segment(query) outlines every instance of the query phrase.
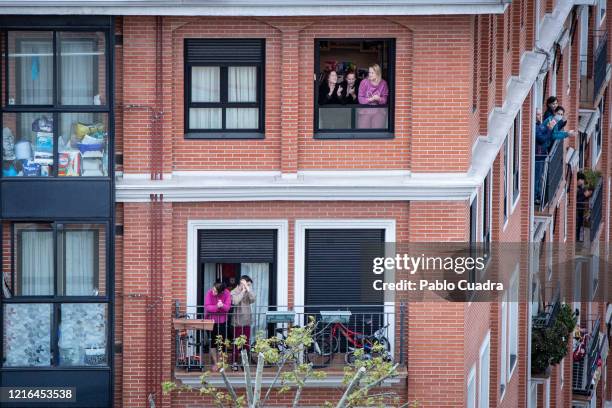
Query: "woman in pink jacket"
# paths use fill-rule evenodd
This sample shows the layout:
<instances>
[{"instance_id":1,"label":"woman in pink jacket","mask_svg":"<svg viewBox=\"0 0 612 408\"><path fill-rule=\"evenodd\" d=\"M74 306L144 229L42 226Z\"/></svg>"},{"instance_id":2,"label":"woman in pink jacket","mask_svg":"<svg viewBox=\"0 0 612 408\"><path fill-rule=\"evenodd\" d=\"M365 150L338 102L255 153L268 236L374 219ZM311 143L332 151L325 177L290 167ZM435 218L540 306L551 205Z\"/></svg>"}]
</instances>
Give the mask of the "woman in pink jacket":
<instances>
[{"instance_id":1,"label":"woman in pink jacket","mask_svg":"<svg viewBox=\"0 0 612 408\"><path fill-rule=\"evenodd\" d=\"M387 83L382 77L381 67L377 64L374 64L369 67L368 77L360 82L358 97L359 103L363 105L382 106L386 105L389 94L389 89ZM361 129L383 129L387 128L387 108L358 108L357 128Z\"/></svg>"},{"instance_id":2,"label":"woman in pink jacket","mask_svg":"<svg viewBox=\"0 0 612 408\"><path fill-rule=\"evenodd\" d=\"M205 300L205 318L215 320L214 328L211 334L212 336L210 348L210 352L213 362L212 371L217 371L217 354L216 350L217 336L221 336L223 339L227 338L227 327L228 313L231 307L231 297L230 293L226 288L224 283L220 282L216 282L210 290L206 293Z\"/></svg>"}]
</instances>

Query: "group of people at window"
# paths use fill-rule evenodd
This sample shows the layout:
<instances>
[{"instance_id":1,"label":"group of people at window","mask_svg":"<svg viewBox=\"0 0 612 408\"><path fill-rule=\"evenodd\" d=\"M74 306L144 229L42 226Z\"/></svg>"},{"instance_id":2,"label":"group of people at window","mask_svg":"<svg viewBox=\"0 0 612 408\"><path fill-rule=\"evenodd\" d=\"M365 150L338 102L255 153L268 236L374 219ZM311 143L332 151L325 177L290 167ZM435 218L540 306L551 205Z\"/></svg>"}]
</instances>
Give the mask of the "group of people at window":
<instances>
[{"instance_id":1,"label":"group of people at window","mask_svg":"<svg viewBox=\"0 0 612 408\"><path fill-rule=\"evenodd\" d=\"M565 130L567 123L566 113L564 108L560 106L557 96L550 96L546 101L546 111L542 114L541 108L536 109L536 134L535 169L535 200L537 205L544 199L543 182L545 164L547 156L550 154L556 140L561 140L571 136L577 135L577 131L573 130Z\"/></svg>"},{"instance_id":2,"label":"group of people at window","mask_svg":"<svg viewBox=\"0 0 612 408\"><path fill-rule=\"evenodd\" d=\"M251 305L257 300L253 288L253 280L247 275L241 275L239 283L233 288L229 288L223 281L218 281L205 294L205 318L214 320L214 326L211 333L210 352L213 364L211 370L218 371L217 340L218 336L231 341L242 336L246 337L246 349L250 346L251 334L251 327L253 320ZM236 346L232 346L231 358L232 362L231 370L238 371L239 351Z\"/></svg>"},{"instance_id":3,"label":"group of people at window","mask_svg":"<svg viewBox=\"0 0 612 408\"><path fill-rule=\"evenodd\" d=\"M357 72L353 70L348 70L343 76L343 80L339 82L339 76L336 70L332 69L327 72L319 86L318 97L318 102L319 106L330 105L353 105L386 106L389 98L389 88L387 82L382 76L382 68L377 64L371 64L368 69L368 74L366 78L360 79L357 76ZM372 128L381 129L387 126L387 109L371 109L366 107L358 109L357 114L357 128Z\"/></svg>"}]
</instances>

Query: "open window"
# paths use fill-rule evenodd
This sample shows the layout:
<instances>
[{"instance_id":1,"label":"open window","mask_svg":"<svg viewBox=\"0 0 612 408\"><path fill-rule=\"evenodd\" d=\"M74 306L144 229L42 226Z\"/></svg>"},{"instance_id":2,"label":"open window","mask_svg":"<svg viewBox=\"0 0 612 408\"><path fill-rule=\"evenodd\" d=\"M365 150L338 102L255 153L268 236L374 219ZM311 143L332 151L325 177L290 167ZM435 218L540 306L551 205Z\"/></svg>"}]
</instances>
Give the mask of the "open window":
<instances>
[{"instance_id":1,"label":"open window","mask_svg":"<svg viewBox=\"0 0 612 408\"><path fill-rule=\"evenodd\" d=\"M315 138L388 138L393 137L394 72L394 40L390 39L318 39L315 44Z\"/></svg>"}]
</instances>

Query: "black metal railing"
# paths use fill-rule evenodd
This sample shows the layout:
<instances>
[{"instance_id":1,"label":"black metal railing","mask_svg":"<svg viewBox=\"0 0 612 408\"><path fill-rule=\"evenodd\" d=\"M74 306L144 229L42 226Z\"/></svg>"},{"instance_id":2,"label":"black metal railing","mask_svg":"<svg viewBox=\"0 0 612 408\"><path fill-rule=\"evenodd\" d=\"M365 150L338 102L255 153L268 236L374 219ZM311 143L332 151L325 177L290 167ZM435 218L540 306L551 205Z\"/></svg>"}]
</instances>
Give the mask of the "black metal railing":
<instances>
[{"instance_id":1,"label":"black metal railing","mask_svg":"<svg viewBox=\"0 0 612 408\"><path fill-rule=\"evenodd\" d=\"M543 168L540 181L541 185L540 201L539 206L542 211L551 202L555 195L563 177L563 140L555 140L553 145L548 154L544 155L540 155L536 154L536 162L543 162Z\"/></svg>"},{"instance_id":2,"label":"black metal railing","mask_svg":"<svg viewBox=\"0 0 612 408\"><path fill-rule=\"evenodd\" d=\"M601 179L600 179L589 201L589 212L590 234L590 242L594 241L599 230L601 224L602 216L603 184Z\"/></svg>"},{"instance_id":3,"label":"black metal railing","mask_svg":"<svg viewBox=\"0 0 612 408\"><path fill-rule=\"evenodd\" d=\"M594 88L593 95L595 99L599 95L602 86L605 81L608 62L608 52L607 48L608 33L606 29L601 31L595 31L594 36L598 42L597 47L594 53L594 64L593 68Z\"/></svg>"},{"instance_id":4,"label":"black metal railing","mask_svg":"<svg viewBox=\"0 0 612 408\"><path fill-rule=\"evenodd\" d=\"M277 306L253 306L250 315L233 311L214 315L206 312L204 306L183 307L176 301L173 325L175 336L175 365L178 369L206 371L210 369L214 363L211 353L211 348L217 357L217 339L219 335L231 343L241 335L247 335L249 344L246 348L250 351L259 337L277 339L277 347L281 357L290 350L284 343L292 327L300 327L314 320L314 328L312 332L313 345L304 350L299 357L302 362L311 363L317 369L334 368L342 369L347 365L354 363L356 350L363 349L366 359L378 355L400 364L404 364L405 332L405 303L394 306L372 305L313 305L297 307ZM240 350L231 346L225 350L227 363L241 366ZM383 349L379 351L371 350L375 343L382 345ZM255 362L257 357L251 352L251 359Z\"/></svg>"},{"instance_id":5,"label":"black metal railing","mask_svg":"<svg viewBox=\"0 0 612 408\"><path fill-rule=\"evenodd\" d=\"M554 323L559 311L561 307L560 296L560 288L558 285L555 293L551 302L545 306L543 311L532 318L532 325L534 329L539 329L550 328Z\"/></svg>"},{"instance_id":6,"label":"black metal railing","mask_svg":"<svg viewBox=\"0 0 612 408\"><path fill-rule=\"evenodd\" d=\"M593 388L593 380L598 367L598 361L601 355L603 344L600 340L600 331L599 331L601 319L599 316L595 321L591 329L590 333L586 334L588 336L585 356L573 363L573 393L581 395L590 395Z\"/></svg>"}]
</instances>

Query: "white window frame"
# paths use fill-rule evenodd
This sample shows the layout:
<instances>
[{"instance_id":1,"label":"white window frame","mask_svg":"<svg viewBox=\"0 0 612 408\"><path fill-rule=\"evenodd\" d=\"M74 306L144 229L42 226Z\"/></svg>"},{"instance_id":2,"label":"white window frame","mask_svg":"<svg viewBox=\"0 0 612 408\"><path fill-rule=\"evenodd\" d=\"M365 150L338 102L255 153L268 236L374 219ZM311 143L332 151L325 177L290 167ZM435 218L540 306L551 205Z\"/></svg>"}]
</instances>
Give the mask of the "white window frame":
<instances>
[{"instance_id":1,"label":"white window frame","mask_svg":"<svg viewBox=\"0 0 612 408\"><path fill-rule=\"evenodd\" d=\"M592 163L591 167L595 167L599 161L603 150L603 127L604 121L603 121L605 105L604 100L605 102L606 93L605 90L598 107L599 111L599 117L598 119L599 123L597 127L598 129L597 133L591 139L592 147ZM598 149L598 139L601 139L601 144Z\"/></svg>"},{"instance_id":2,"label":"white window frame","mask_svg":"<svg viewBox=\"0 0 612 408\"><path fill-rule=\"evenodd\" d=\"M580 77L587 77L587 72L588 42L589 20L589 7L585 5L581 6L580 21L580 42L579 40L580 48Z\"/></svg>"},{"instance_id":3,"label":"white window frame","mask_svg":"<svg viewBox=\"0 0 612 408\"><path fill-rule=\"evenodd\" d=\"M477 408L476 403L477 403L476 396L477 385L476 380L476 363L471 368L468 376L466 390L466 408Z\"/></svg>"},{"instance_id":4,"label":"white window frame","mask_svg":"<svg viewBox=\"0 0 612 408\"><path fill-rule=\"evenodd\" d=\"M538 394L538 392L537 383L532 381L530 385L529 402L528 408L537 408Z\"/></svg>"},{"instance_id":5,"label":"white window frame","mask_svg":"<svg viewBox=\"0 0 612 408\"><path fill-rule=\"evenodd\" d=\"M508 370L508 337L508 298L509 294L507 290L503 295L503 299L500 305L501 309L500 352L500 391L501 395L500 399L502 401L506 393L508 380L507 376Z\"/></svg>"},{"instance_id":6,"label":"white window frame","mask_svg":"<svg viewBox=\"0 0 612 408\"><path fill-rule=\"evenodd\" d=\"M522 115L522 110L519 110L514 120L512 128L512 145L510 148L511 156L509 159L511 170L510 172L511 176L509 194L511 203L510 210L510 214L514 213L514 211L519 201L521 193L521 185L520 181L521 177L521 143L522 131L521 127ZM514 176L515 170L514 164L516 143L518 143L518 176L519 180L518 187L518 191L515 198L514 181Z\"/></svg>"},{"instance_id":7,"label":"white window frame","mask_svg":"<svg viewBox=\"0 0 612 408\"><path fill-rule=\"evenodd\" d=\"M515 370L518 365L519 343L519 331L520 317L519 306L520 298L519 267L518 264L510 280L509 285L508 326L508 352L507 356L508 360L507 369L508 369L507 380L509 383ZM513 363L511 356L515 357Z\"/></svg>"},{"instance_id":8,"label":"white window frame","mask_svg":"<svg viewBox=\"0 0 612 408\"><path fill-rule=\"evenodd\" d=\"M478 402L478 408L490 408L490 372L491 374L490 365L490 332L488 332L479 350L479 376L478 381L479 385Z\"/></svg>"},{"instance_id":9,"label":"white window frame","mask_svg":"<svg viewBox=\"0 0 612 408\"><path fill-rule=\"evenodd\" d=\"M485 230L488 226L489 238L488 237L490 243L491 239L492 215L492 183L493 185L492 176L493 172L490 169L486 177L485 175L485 180L488 180L488 186L483 179L482 188L483 193L480 200L481 228L480 234L481 238L481 242L485 243ZM484 216L485 204L488 210L487 217L486 221ZM488 203L484 202L486 195Z\"/></svg>"},{"instance_id":10,"label":"white window frame","mask_svg":"<svg viewBox=\"0 0 612 408\"><path fill-rule=\"evenodd\" d=\"M277 305L282 306L288 306L288 293L289 289L288 284L289 277L288 272L288 221L285 219L270 220L248 219L226 219L222 220L188 220L187 229L187 313L195 313L197 304L198 244L198 231L209 229L273 229L277 230L277 263L276 268L277 272L277 294L276 292Z\"/></svg>"},{"instance_id":11,"label":"white window frame","mask_svg":"<svg viewBox=\"0 0 612 408\"><path fill-rule=\"evenodd\" d=\"M503 150L505 154L503 156L503 168L502 172L503 180L503 193L506 195L503 198L504 202L503 213L503 229L504 231L509 221L510 209L510 175L510 150L510 145L509 136L507 135L503 145Z\"/></svg>"},{"instance_id":12,"label":"white window frame","mask_svg":"<svg viewBox=\"0 0 612 408\"><path fill-rule=\"evenodd\" d=\"M596 26L596 27L600 27L605 20L605 19L607 15L607 3L606 5L607 0L598 0L597 5ZM603 10L603 15L602 13Z\"/></svg>"}]
</instances>

